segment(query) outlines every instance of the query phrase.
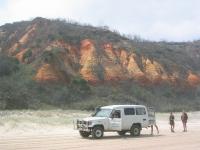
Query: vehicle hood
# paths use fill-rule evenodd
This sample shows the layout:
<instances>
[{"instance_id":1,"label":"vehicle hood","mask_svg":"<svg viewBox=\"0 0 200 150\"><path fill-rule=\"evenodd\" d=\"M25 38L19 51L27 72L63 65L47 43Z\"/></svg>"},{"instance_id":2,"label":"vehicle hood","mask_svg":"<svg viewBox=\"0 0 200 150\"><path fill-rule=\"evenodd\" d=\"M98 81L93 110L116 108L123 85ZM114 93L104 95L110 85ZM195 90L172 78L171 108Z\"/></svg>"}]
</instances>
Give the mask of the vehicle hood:
<instances>
[{"instance_id":1,"label":"vehicle hood","mask_svg":"<svg viewBox=\"0 0 200 150\"><path fill-rule=\"evenodd\" d=\"M107 118L105 117L89 117L82 119L85 121L92 121L105 120Z\"/></svg>"}]
</instances>

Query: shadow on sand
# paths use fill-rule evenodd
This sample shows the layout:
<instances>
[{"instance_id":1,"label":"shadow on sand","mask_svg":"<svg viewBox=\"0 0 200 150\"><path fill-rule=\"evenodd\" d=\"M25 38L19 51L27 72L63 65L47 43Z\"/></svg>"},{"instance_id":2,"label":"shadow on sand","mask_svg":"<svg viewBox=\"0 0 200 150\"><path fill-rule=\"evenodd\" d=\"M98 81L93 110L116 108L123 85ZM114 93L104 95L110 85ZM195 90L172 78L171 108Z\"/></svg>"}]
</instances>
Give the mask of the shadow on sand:
<instances>
[{"instance_id":1,"label":"shadow on sand","mask_svg":"<svg viewBox=\"0 0 200 150\"><path fill-rule=\"evenodd\" d=\"M122 136L116 135L111 135L105 136L100 139L93 139L91 136L85 139L94 140L103 140L118 139L133 139L136 138L134 139L143 138L152 138L164 136L165 135L159 135L161 134L157 135L143 134L142 134L139 136L134 136L136 137L127 134L127 135Z\"/></svg>"}]
</instances>

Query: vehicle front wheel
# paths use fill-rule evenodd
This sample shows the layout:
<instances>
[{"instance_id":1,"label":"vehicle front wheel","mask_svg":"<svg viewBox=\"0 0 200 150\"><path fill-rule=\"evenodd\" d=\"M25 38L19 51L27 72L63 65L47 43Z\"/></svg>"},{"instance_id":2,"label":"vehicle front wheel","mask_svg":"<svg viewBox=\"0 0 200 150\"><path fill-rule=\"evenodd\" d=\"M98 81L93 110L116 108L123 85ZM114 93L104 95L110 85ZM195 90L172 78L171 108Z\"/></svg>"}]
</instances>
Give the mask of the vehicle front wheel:
<instances>
[{"instance_id":1,"label":"vehicle front wheel","mask_svg":"<svg viewBox=\"0 0 200 150\"><path fill-rule=\"evenodd\" d=\"M131 127L130 134L133 136L139 136L140 134L141 129L139 125L134 125Z\"/></svg>"},{"instance_id":2,"label":"vehicle front wheel","mask_svg":"<svg viewBox=\"0 0 200 150\"><path fill-rule=\"evenodd\" d=\"M94 127L92 131L92 137L96 139L99 139L103 137L104 131L102 127L98 126L96 127Z\"/></svg>"},{"instance_id":3,"label":"vehicle front wheel","mask_svg":"<svg viewBox=\"0 0 200 150\"><path fill-rule=\"evenodd\" d=\"M126 131L118 131L118 133L117 131L118 135L123 136L126 134Z\"/></svg>"},{"instance_id":4,"label":"vehicle front wheel","mask_svg":"<svg viewBox=\"0 0 200 150\"><path fill-rule=\"evenodd\" d=\"M84 138L85 138L89 137L90 133L90 132L83 131L79 131L80 135Z\"/></svg>"}]
</instances>

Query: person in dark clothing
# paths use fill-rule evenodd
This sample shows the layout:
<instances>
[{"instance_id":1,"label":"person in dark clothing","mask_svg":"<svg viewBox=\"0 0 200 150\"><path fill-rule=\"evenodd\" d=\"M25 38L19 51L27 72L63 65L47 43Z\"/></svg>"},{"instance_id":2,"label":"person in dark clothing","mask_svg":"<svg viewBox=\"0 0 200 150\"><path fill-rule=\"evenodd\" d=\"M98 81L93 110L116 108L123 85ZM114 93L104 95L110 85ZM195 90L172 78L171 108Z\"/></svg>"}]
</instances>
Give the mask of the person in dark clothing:
<instances>
[{"instance_id":1,"label":"person in dark clothing","mask_svg":"<svg viewBox=\"0 0 200 150\"><path fill-rule=\"evenodd\" d=\"M169 118L169 123L171 127L171 132L174 132L175 124L175 120L174 122L175 118L172 112L171 111Z\"/></svg>"},{"instance_id":2,"label":"person in dark clothing","mask_svg":"<svg viewBox=\"0 0 200 150\"><path fill-rule=\"evenodd\" d=\"M187 132L187 124L188 116L186 112L184 111L183 110L181 117L181 118L183 125L183 130L184 128L183 132Z\"/></svg>"}]
</instances>

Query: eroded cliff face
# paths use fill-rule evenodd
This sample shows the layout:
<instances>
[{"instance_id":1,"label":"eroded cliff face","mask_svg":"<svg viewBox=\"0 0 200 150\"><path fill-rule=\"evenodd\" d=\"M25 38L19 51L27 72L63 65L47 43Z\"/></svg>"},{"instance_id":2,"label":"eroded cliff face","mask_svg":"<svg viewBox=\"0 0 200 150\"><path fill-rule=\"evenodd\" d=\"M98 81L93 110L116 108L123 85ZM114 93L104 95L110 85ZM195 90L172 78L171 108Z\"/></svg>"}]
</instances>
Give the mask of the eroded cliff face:
<instances>
[{"instance_id":1,"label":"eroded cliff face","mask_svg":"<svg viewBox=\"0 0 200 150\"><path fill-rule=\"evenodd\" d=\"M35 29L36 31L37 25L38 24L34 24L29 26L26 28L25 34L21 37L20 38L15 44L14 42L14 46L13 44L8 51L9 54L12 55L18 53L16 52L20 52L21 48L22 50L23 45L27 43L30 38L31 40L31 36L35 35L34 34ZM13 35L11 36L16 36L14 35Z\"/></svg>"},{"instance_id":2,"label":"eroded cliff face","mask_svg":"<svg viewBox=\"0 0 200 150\"><path fill-rule=\"evenodd\" d=\"M129 73L130 76L136 79L143 78L145 77L145 75L142 71L140 67L138 65L136 61L136 57L138 57L134 54L131 54L129 57L127 63L128 61L127 65L127 69ZM125 53L125 51L122 52Z\"/></svg>"},{"instance_id":3,"label":"eroded cliff face","mask_svg":"<svg viewBox=\"0 0 200 150\"><path fill-rule=\"evenodd\" d=\"M20 53L19 51L15 56L19 61L19 62L23 63L24 61L24 56L27 50L28 49L22 49L21 51L20 49Z\"/></svg>"},{"instance_id":4,"label":"eroded cliff face","mask_svg":"<svg viewBox=\"0 0 200 150\"><path fill-rule=\"evenodd\" d=\"M103 54L101 59L101 63L104 69L104 79L107 81L113 81L124 80L128 79L128 76L126 72L127 72L125 68L122 65L120 61L120 59L117 55L116 50L114 50L112 44L110 43L106 43L108 44L104 44L103 49L104 47L104 54Z\"/></svg>"},{"instance_id":5,"label":"eroded cliff face","mask_svg":"<svg viewBox=\"0 0 200 150\"><path fill-rule=\"evenodd\" d=\"M58 81L63 79L63 78L61 74L59 74L58 70L54 68L55 67L50 64L43 64L38 70L36 76L35 75L35 80L42 82L46 82L50 81L50 82L54 81L52 82Z\"/></svg>"},{"instance_id":6,"label":"eroded cliff face","mask_svg":"<svg viewBox=\"0 0 200 150\"><path fill-rule=\"evenodd\" d=\"M37 65L37 73L35 77L36 81L65 81L75 76L80 76L86 80L91 83L111 82L115 82L127 80L133 80L137 81L142 84L160 84L164 82L171 83L175 85L180 78L183 82L185 80L189 86L195 87L200 84L200 77L196 74L189 71L186 79L182 79L179 74L179 70L175 70L172 72L167 72L162 64L155 60L151 59L146 56L139 56L134 53L134 46L132 51L127 49L121 48L113 43L107 42L100 42L90 39L86 39L82 40L79 44L74 44L68 43L62 40L47 41L46 46L42 48L33 48L25 46L31 39L40 26L36 22L26 28L24 33L16 42L12 44L8 50L9 55L16 57L19 61L23 63L27 63L24 58L24 57L29 50L31 53L28 63L33 64L37 59L42 57L43 53L48 52L52 52L53 58L54 56L54 61L50 62L41 61L39 65Z\"/></svg>"},{"instance_id":7,"label":"eroded cliff face","mask_svg":"<svg viewBox=\"0 0 200 150\"><path fill-rule=\"evenodd\" d=\"M200 83L200 77L199 76L195 74L190 71L189 72L187 79L188 82L190 86L195 87L199 85Z\"/></svg>"},{"instance_id":8,"label":"eroded cliff face","mask_svg":"<svg viewBox=\"0 0 200 150\"><path fill-rule=\"evenodd\" d=\"M154 60L149 60L151 59L142 57L142 63L144 68L144 72L145 76L150 82L155 83L159 83L163 81L167 81L169 80L169 76L166 72L164 68L163 68L161 64Z\"/></svg>"},{"instance_id":9,"label":"eroded cliff face","mask_svg":"<svg viewBox=\"0 0 200 150\"><path fill-rule=\"evenodd\" d=\"M99 79L96 72L95 73L95 68L98 67L98 60L99 60L95 46L93 41L88 39L81 41L80 56L80 63L81 67L80 70L80 74L85 80L96 83L97 82L99 82Z\"/></svg>"}]
</instances>

